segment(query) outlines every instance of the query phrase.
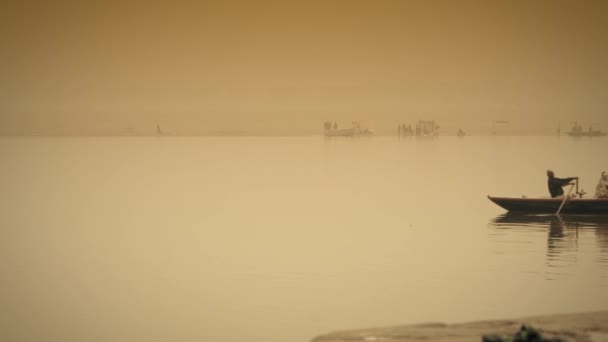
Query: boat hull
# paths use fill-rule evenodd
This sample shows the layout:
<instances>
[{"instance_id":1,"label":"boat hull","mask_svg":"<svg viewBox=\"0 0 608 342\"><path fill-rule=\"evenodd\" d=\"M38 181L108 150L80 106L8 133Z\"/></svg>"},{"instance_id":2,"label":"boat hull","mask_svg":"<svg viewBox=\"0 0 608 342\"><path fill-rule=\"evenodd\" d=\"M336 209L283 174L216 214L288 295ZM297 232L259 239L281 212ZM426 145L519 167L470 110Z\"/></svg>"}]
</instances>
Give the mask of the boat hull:
<instances>
[{"instance_id":1,"label":"boat hull","mask_svg":"<svg viewBox=\"0 0 608 342\"><path fill-rule=\"evenodd\" d=\"M572 137L601 137L606 136L606 133L600 132L582 133L575 133L569 132L568 135Z\"/></svg>"},{"instance_id":2,"label":"boat hull","mask_svg":"<svg viewBox=\"0 0 608 342\"><path fill-rule=\"evenodd\" d=\"M358 129L340 129L338 130L327 130L324 132L325 136L331 137L332 136L347 136L351 137L360 136L369 136L373 135L373 131L366 129L362 130Z\"/></svg>"},{"instance_id":3,"label":"boat hull","mask_svg":"<svg viewBox=\"0 0 608 342\"><path fill-rule=\"evenodd\" d=\"M563 201L563 198L517 198L497 197L487 196L491 201L510 212L533 213L556 213ZM578 214L603 214L608 215L608 198L572 198L565 203L562 209L561 213Z\"/></svg>"}]
</instances>

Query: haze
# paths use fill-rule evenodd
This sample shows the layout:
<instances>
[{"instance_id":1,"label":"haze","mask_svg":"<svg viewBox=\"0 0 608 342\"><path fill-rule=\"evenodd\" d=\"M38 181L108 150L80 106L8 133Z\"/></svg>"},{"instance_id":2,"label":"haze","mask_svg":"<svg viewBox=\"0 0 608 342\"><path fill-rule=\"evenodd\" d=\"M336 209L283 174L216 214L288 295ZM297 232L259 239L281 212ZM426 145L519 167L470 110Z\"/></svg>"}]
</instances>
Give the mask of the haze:
<instances>
[{"instance_id":1,"label":"haze","mask_svg":"<svg viewBox=\"0 0 608 342\"><path fill-rule=\"evenodd\" d=\"M608 128L608 70L605 65L608 58L608 2L601 1L248 1L201 2L197 4L169 2L164 4L107 2L94 4L90 2L2 2L0 13L0 135L57 135L154 134L157 124L171 134L212 134L238 132L263 135L321 134L323 122L329 120L345 125L356 119L380 133L394 134L398 123L412 123L422 118L440 121L442 134L453 134L459 126L472 133L489 134L492 120L510 120L509 134L554 134L559 125L565 131L574 120L603 129Z\"/></svg>"}]
</instances>

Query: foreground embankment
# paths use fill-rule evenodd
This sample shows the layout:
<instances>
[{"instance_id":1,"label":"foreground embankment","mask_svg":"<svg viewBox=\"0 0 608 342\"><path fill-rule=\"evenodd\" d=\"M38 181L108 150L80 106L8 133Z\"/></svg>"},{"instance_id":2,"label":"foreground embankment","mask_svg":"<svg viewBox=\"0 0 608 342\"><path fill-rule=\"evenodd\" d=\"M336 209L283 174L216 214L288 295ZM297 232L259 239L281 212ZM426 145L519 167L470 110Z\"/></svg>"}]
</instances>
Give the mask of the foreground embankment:
<instances>
[{"instance_id":1,"label":"foreground embankment","mask_svg":"<svg viewBox=\"0 0 608 342\"><path fill-rule=\"evenodd\" d=\"M503 320L481 321L476 322L452 324L432 323L366 329L335 332L314 338L311 342L374 341L383 341L392 342L405 341L448 342L481 341L483 335L499 335L512 336L519 330L522 325L530 326L538 330L543 337L554 338L559 338L563 341L575 341L608 342L608 311L583 313L552 315Z\"/></svg>"}]
</instances>

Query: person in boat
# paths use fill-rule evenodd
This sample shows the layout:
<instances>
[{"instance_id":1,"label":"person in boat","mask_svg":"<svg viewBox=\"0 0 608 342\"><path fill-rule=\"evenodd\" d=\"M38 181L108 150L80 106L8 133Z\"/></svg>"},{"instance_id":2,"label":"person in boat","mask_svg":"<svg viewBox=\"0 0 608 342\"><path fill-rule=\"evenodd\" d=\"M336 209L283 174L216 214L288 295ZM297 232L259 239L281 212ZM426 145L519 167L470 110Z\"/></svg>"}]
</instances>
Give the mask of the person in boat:
<instances>
[{"instance_id":1,"label":"person in boat","mask_svg":"<svg viewBox=\"0 0 608 342\"><path fill-rule=\"evenodd\" d=\"M573 181L578 179L578 177L560 178L555 177L553 170L547 170L548 182L548 187L551 197L554 198L561 196L563 196L564 192L562 187L568 185Z\"/></svg>"},{"instance_id":2,"label":"person in boat","mask_svg":"<svg viewBox=\"0 0 608 342\"><path fill-rule=\"evenodd\" d=\"M608 173L604 172L603 171L602 174L598 184L596 188L596 194L595 194L597 198L608 198Z\"/></svg>"}]
</instances>

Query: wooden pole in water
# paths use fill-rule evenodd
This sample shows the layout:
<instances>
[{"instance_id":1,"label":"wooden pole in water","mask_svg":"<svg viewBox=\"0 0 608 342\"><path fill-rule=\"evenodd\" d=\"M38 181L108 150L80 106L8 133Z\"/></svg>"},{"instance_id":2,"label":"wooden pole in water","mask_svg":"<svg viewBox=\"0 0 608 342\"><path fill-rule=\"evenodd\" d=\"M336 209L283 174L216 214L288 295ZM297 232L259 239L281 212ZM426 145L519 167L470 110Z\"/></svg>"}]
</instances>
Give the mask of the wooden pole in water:
<instances>
[{"instance_id":1,"label":"wooden pole in water","mask_svg":"<svg viewBox=\"0 0 608 342\"><path fill-rule=\"evenodd\" d=\"M567 195L564 198L564 199L561 204L557 212L556 211L556 215L559 215L563 207L570 196L571 192L574 187L574 184L571 184L570 188Z\"/></svg>"}]
</instances>

